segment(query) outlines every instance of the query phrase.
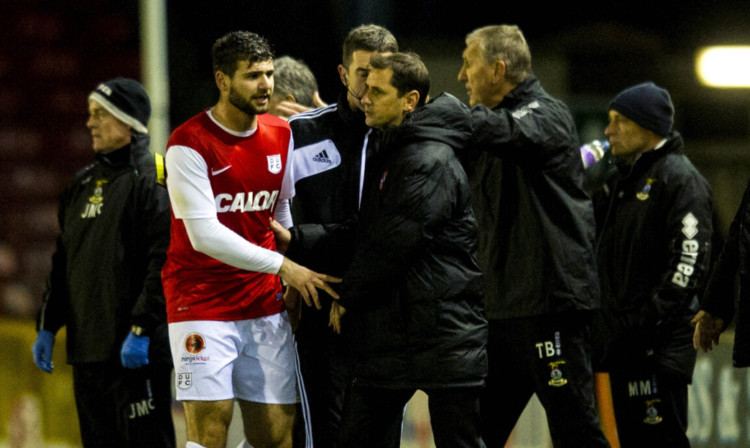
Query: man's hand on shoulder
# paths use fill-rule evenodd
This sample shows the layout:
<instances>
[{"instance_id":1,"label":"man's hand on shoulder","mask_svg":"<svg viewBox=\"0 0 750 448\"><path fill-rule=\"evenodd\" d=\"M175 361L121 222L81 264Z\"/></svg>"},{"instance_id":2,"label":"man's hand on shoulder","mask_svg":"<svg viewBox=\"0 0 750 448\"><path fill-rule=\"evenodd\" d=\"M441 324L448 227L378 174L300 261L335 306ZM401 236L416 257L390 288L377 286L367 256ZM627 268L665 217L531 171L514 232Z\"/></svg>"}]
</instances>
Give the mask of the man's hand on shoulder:
<instances>
[{"instance_id":1,"label":"man's hand on shoulder","mask_svg":"<svg viewBox=\"0 0 750 448\"><path fill-rule=\"evenodd\" d=\"M316 91L313 96L313 101L314 107L307 106L291 101L283 101L279 102L275 109L277 116L286 120L292 116L313 109L328 106L320 97L318 92Z\"/></svg>"}]
</instances>

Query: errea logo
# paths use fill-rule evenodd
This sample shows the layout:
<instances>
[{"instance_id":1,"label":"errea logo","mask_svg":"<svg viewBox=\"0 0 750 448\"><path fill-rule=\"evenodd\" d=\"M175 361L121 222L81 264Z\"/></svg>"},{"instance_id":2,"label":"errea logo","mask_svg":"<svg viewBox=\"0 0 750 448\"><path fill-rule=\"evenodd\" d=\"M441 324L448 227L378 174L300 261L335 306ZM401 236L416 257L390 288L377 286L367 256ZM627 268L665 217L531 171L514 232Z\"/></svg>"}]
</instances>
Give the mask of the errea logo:
<instances>
[{"instance_id":1,"label":"errea logo","mask_svg":"<svg viewBox=\"0 0 750 448\"><path fill-rule=\"evenodd\" d=\"M683 219L681 222L683 224L682 233L689 239L693 239L698 232L698 226L699 222L693 214L689 212Z\"/></svg>"},{"instance_id":2,"label":"errea logo","mask_svg":"<svg viewBox=\"0 0 750 448\"><path fill-rule=\"evenodd\" d=\"M540 107L539 101L534 101L530 103L513 112L512 115L515 119L519 119L531 113L533 113L533 109L536 109Z\"/></svg>"}]
</instances>

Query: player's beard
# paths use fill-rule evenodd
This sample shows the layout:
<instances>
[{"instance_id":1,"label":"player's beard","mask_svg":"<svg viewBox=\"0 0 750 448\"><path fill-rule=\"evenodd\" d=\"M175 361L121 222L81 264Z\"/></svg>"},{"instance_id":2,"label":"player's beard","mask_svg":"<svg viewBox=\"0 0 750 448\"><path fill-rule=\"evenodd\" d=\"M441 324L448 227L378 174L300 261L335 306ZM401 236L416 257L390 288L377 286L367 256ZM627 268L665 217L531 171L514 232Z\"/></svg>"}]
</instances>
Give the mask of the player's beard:
<instances>
[{"instance_id":1,"label":"player's beard","mask_svg":"<svg viewBox=\"0 0 750 448\"><path fill-rule=\"evenodd\" d=\"M228 98L230 103L238 109L251 116L266 113L268 112L268 103L264 108L259 108L254 105L251 98L244 98L234 87L230 87L229 97Z\"/></svg>"}]
</instances>

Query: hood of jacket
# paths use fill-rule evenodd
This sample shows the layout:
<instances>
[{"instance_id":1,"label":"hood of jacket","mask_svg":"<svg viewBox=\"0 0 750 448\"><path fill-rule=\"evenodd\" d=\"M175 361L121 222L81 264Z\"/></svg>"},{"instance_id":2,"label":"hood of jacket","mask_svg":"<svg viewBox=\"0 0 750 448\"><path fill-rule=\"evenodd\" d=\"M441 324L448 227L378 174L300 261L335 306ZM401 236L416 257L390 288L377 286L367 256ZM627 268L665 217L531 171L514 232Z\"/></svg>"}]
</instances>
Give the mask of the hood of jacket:
<instances>
[{"instance_id":1,"label":"hood of jacket","mask_svg":"<svg viewBox=\"0 0 750 448\"><path fill-rule=\"evenodd\" d=\"M467 145L471 138L472 132L471 110L453 95L447 93L443 93L406 116L401 125L384 130L383 141L385 147L400 147L415 141L434 141L444 143L455 149Z\"/></svg>"}]
</instances>

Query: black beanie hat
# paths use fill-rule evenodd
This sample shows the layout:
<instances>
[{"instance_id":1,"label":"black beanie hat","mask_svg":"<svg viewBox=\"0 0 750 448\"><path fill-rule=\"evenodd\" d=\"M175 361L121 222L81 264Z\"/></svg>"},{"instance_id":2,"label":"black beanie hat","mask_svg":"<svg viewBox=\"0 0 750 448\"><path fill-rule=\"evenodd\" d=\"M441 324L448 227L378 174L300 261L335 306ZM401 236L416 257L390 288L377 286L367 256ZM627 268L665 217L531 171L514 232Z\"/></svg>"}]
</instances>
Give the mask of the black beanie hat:
<instances>
[{"instance_id":1,"label":"black beanie hat","mask_svg":"<svg viewBox=\"0 0 750 448\"><path fill-rule=\"evenodd\" d=\"M669 93L664 89L657 86L652 82L646 82L626 89L619 93L610 104L609 109L617 111L640 126L655 133L660 136L667 137L673 125L674 109Z\"/></svg>"},{"instance_id":2,"label":"black beanie hat","mask_svg":"<svg viewBox=\"0 0 750 448\"><path fill-rule=\"evenodd\" d=\"M94 100L118 119L129 126L137 133L148 134L147 124L151 113L150 100L143 86L138 82L132 79L119 77L99 84L89 96L89 100Z\"/></svg>"}]
</instances>

